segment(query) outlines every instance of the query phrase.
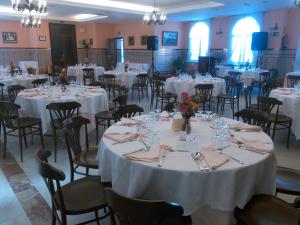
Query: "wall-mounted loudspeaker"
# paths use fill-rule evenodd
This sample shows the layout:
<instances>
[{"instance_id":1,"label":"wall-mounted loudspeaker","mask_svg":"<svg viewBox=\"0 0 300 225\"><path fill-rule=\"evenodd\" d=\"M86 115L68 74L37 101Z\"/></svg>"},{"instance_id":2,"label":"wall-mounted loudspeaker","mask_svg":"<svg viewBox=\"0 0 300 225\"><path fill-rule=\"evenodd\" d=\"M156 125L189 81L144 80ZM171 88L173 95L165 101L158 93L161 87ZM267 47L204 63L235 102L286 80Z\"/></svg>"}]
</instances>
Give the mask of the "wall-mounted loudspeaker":
<instances>
[{"instance_id":1,"label":"wall-mounted loudspeaker","mask_svg":"<svg viewBox=\"0 0 300 225\"><path fill-rule=\"evenodd\" d=\"M252 39L251 50L258 50L258 51L267 49L268 43L268 32L254 32L252 35Z\"/></svg>"},{"instance_id":2,"label":"wall-mounted loudspeaker","mask_svg":"<svg viewBox=\"0 0 300 225\"><path fill-rule=\"evenodd\" d=\"M147 50L158 50L158 36L148 36L147 39Z\"/></svg>"}]
</instances>

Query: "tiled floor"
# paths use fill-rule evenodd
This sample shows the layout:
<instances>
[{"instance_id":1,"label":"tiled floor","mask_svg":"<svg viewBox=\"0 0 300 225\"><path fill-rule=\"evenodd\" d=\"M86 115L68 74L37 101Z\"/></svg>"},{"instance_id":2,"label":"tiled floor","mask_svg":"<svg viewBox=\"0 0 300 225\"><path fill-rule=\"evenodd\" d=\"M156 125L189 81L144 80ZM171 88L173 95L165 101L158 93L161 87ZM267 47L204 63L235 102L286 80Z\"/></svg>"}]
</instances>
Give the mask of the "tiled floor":
<instances>
[{"instance_id":1,"label":"tiled floor","mask_svg":"<svg viewBox=\"0 0 300 225\"><path fill-rule=\"evenodd\" d=\"M20 163L19 151L17 138L9 138L8 147L8 152L6 160L2 159L3 149L3 142L1 136L0 143L0 225L42 225L51 224L50 196L42 178L38 175L34 158L34 153L39 147L39 139L35 138L34 143L29 143L29 148L24 150L24 162ZM276 136L275 145L275 149L277 156L279 165L294 168L300 170L300 141L295 141L294 137L291 138L291 144L290 149L286 149L284 141L286 137L286 132L282 131ZM69 182L69 168L67 154L62 138L59 143L60 148L58 152L58 159L57 163L53 163L53 156L49 163L51 163L66 173L66 179L64 183ZM69 224L75 224L92 215L85 216L73 216L68 219ZM52 139L49 137L45 137L45 145L47 150L52 150ZM147 112L149 109L149 104L146 98L139 103ZM91 143L95 143L95 135L93 131L90 135L91 139ZM283 199L291 201L292 197L280 195ZM228 107L224 115L231 116L231 112ZM100 224L107 225L110 223L107 218ZM92 172L96 174L97 170ZM134 103L138 103L135 99Z\"/></svg>"}]
</instances>

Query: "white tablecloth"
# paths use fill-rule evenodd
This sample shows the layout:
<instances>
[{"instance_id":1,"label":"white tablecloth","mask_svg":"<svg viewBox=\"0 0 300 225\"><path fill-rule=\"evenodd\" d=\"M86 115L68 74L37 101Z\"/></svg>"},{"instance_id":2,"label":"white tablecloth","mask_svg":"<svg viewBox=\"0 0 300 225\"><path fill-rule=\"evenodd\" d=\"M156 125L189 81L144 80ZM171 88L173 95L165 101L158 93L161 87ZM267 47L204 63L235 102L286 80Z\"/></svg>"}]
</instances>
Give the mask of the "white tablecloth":
<instances>
[{"instance_id":1,"label":"white tablecloth","mask_svg":"<svg viewBox=\"0 0 300 225\"><path fill-rule=\"evenodd\" d=\"M219 75L222 77L228 76L228 72L230 71L234 71L241 72L241 76L240 79L244 81L244 85L249 86L251 86L252 81L259 81L260 77L259 74L262 72L267 72L267 70L260 69L258 68L259 69L247 70L240 70L228 69L224 70L224 73Z\"/></svg>"},{"instance_id":2,"label":"white tablecloth","mask_svg":"<svg viewBox=\"0 0 300 225\"><path fill-rule=\"evenodd\" d=\"M5 86L5 91L7 86L14 85L16 84L24 86L26 88L31 88L33 87L32 82L33 80L38 79L47 78L48 80L48 76L46 75L16 75L12 77L7 75L5 76L1 76L0 74L0 83L3 83Z\"/></svg>"},{"instance_id":3,"label":"white tablecloth","mask_svg":"<svg viewBox=\"0 0 300 225\"><path fill-rule=\"evenodd\" d=\"M286 74L284 81L284 87L287 87L287 76L291 75L294 76L300 76L300 71L296 71L294 72L290 72Z\"/></svg>"},{"instance_id":4,"label":"white tablecloth","mask_svg":"<svg viewBox=\"0 0 300 225\"><path fill-rule=\"evenodd\" d=\"M193 224L210 225L214 224L223 225L227 225L232 224L233 215L233 211L236 206L243 207L254 194L263 193L271 194L274 189L275 183L276 157L274 153L262 155L230 146L222 151L244 161L243 165L231 160L216 170L208 172L199 171L198 167L192 158L189 152L169 152L166 157L162 168L158 168L156 163L150 163L127 160L121 155L144 147L140 142L130 142L116 145L112 145L113 141L103 137L99 146L98 156L99 162L99 172L103 180L107 180L112 182L113 189L125 196L148 199L160 199L170 202L178 202L184 209L185 215L192 215L193 219ZM215 143L215 132L211 127L211 123L205 122L191 122L192 132L200 135L200 147L206 147ZM154 124L154 129L158 130L161 144L166 144L176 147L179 134L175 134L171 129L171 121L164 122L160 121ZM233 132L233 134L249 139L260 139L269 143L273 146L271 139L265 133L259 132ZM137 132L137 127L112 126L105 132Z\"/></svg>"},{"instance_id":5,"label":"white tablecloth","mask_svg":"<svg viewBox=\"0 0 300 225\"><path fill-rule=\"evenodd\" d=\"M76 101L81 104L79 111L81 115L91 120L91 124L87 127L91 130L95 128L95 114L99 112L108 110L108 99L106 91L103 89L96 90L91 91L91 89L85 88L68 88L67 92L62 93L60 87L52 87L48 89L39 89L39 95L32 97L23 96L27 94L26 92L22 92L17 96L16 103L21 106L20 114L24 116L31 116L41 118L42 122L42 128L44 134L51 130L50 121L51 121L49 113L45 106L52 102L59 102Z\"/></svg>"},{"instance_id":6,"label":"white tablecloth","mask_svg":"<svg viewBox=\"0 0 300 225\"><path fill-rule=\"evenodd\" d=\"M121 70L114 70L110 71L107 71L103 73L106 74L112 74L116 76L116 80L120 80L121 81L121 85L125 86L130 89L131 89L133 84L137 82L137 75L143 73L147 73L146 71L134 70L128 70L128 72L125 72Z\"/></svg>"},{"instance_id":7,"label":"white tablecloth","mask_svg":"<svg viewBox=\"0 0 300 225\"><path fill-rule=\"evenodd\" d=\"M129 63L129 65L128 69L131 70L144 71L148 71L149 67L149 64L137 63ZM119 62L118 62L116 66L116 69L119 70L124 71L124 65L126 64Z\"/></svg>"},{"instance_id":8,"label":"white tablecloth","mask_svg":"<svg viewBox=\"0 0 300 225\"><path fill-rule=\"evenodd\" d=\"M272 90L270 94L270 97L273 97L279 100L284 104L280 106L279 111L280 114L283 114L292 118L293 119L292 126L292 130L295 135L297 140L299 140L300 138L300 96L293 93L289 95L283 95L277 92L275 91L277 90ZM290 89L293 90L293 88Z\"/></svg>"},{"instance_id":9,"label":"white tablecloth","mask_svg":"<svg viewBox=\"0 0 300 225\"><path fill-rule=\"evenodd\" d=\"M221 78L201 79L195 79L183 80L178 77L171 77L166 80L165 85L165 91L177 94L177 96L180 96L182 92L186 92L190 95L195 95L195 90L194 86L197 84L213 84L214 86L213 93L212 91L212 96L216 96L220 94L224 94L226 91L226 85L225 80Z\"/></svg>"},{"instance_id":10,"label":"white tablecloth","mask_svg":"<svg viewBox=\"0 0 300 225\"><path fill-rule=\"evenodd\" d=\"M105 68L101 66L87 66L89 67L81 66L69 66L67 69L67 76L76 76L76 81L80 83L83 83L83 71L81 71L85 68L93 68L95 71L95 78L97 81L97 77L105 72Z\"/></svg>"},{"instance_id":11,"label":"white tablecloth","mask_svg":"<svg viewBox=\"0 0 300 225\"><path fill-rule=\"evenodd\" d=\"M22 71L22 72L26 73L28 68L30 67L36 70L36 73L34 74L39 74L39 68L38 61L20 61L19 64L19 66Z\"/></svg>"}]
</instances>

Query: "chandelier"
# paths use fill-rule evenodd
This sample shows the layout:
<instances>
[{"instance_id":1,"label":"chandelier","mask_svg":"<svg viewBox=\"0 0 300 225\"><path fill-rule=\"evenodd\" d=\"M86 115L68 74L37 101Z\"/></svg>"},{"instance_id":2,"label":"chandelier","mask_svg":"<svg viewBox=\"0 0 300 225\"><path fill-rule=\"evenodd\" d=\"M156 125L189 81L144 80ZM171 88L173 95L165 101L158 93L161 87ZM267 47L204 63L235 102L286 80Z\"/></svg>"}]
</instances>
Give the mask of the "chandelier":
<instances>
[{"instance_id":1,"label":"chandelier","mask_svg":"<svg viewBox=\"0 0 300 225\"><path fill-rule=\"evenodd\" d=\"M154 0L154 8L152 12L150 13L146 13L143 18L143 21L145 25L164 25L166 21L166 15L162 13L160 14L159 14L157 9L156 8L156 0Z\"/></svg>"},{"instance_id":2,"label":"chandelier","mask_svg":"<svg viewBox=\"0 0 300 225\"><path fill-rule=\"evenodd\" d=\"M19 12L22 13L28 11L28 15L24 15L21 21L21 23L22 27L27 28L39 28L41 25L41 14L46 13L47 9L47 5L46 0L38 0L36 4L33 3L33 0L12 0L12 6L14 10ZM39 15L39 16L32 15L34 14L32 13Z\"/></svg>"}]
</instances>

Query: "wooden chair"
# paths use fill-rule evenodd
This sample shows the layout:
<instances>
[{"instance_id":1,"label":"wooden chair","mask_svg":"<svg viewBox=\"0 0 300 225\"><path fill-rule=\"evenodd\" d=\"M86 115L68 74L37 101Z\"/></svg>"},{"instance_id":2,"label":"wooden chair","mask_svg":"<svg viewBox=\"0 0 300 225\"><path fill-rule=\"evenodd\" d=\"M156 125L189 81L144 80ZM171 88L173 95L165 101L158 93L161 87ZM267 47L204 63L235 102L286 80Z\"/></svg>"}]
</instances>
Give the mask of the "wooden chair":
<instances>
[{"instance_id":1,"label":"wooden chair","mask_svg":"<svg viewBox=\"0 0 300 225\"><path fill-rule=\"evenodd\" d=\"M268 113L263 112L255 109L244 109L240 111L235 113L235 115L239 121L240 116L245 124L246 123L253 125L261 126L263 131L266 133L269 133L270 128L271 124L269 120L268 119Z\"/></svg>"},{"instance_id":2,"label":"wooden chair","mask_svg":"<svg viewBox=\"0 0 300 225\"><path fill-rule=\"evenodd\" d=\"M272 76L270 72L268 71L263 72L259 73L259 81L254 81L251 83L251 87L254 88L254 87L258 87L259 91L258 95L261 95L262 88L265 84L271 80Z\"/></svg>"},{"instance_id":3,"label":"wooden chair","mask_svg":"<svg viewBox=\"0 0 300 225\"><path fill-rule=\"evenodd\" d=\"M17 96L19 92L27 88L23 87L25 86L19 85L11 85L7 87L7 90L10 101L13 102L15 101Z\"/></svg>"},{"instance_id":4,"label":"wooden chair","mask_svg":"<svg viewBox=\"0 0 300 225\"><path fill-rule=\"evenodd\" d=\"M213 84L198 84L193 88L195 88L196 96L200 96L201 98L201 102L204 113L207 106L210 111L211 109L211 101L213 89L214 88Z\"/></svg>"},{"instance_id":5,"label":"wooden chair","mask_svg":"<svg viewBox=\"0 0 300 225\"><path fill-rule=\"evenodd\" d=\"M99 136L99 127L101 124L105 128L106 126L109 127L111 126L111 121L117 121L116 111L117 106L122 106L127 104L127 100L128 96L127 94L125 95L121 95L117 97L113 100L114 105L113 109L112 109L108 111L100 112L95 115L96 131L96 144L98 144Z\"/></svg>"},{"instance_id":6,"label":"wooden chair","mask_svg":"<svg viewBox=\"0 0 300 225\"><path fill-rule=\"evenodd\" d=\"M48 73L48 76L50 83L54 84L58 82L59 80L59 75L58 77L57 73Z\"/></svg>"},{"instance_id":7,"label":"wooden chair","mask_svg":"<svg viewBox=\"0 0 300 225\"><path fill-rule=\"evenodd\" d=\"M262 195L257 195L253 196L243 209L236 207L234 213L237 221L237 225L298 225L300 221L300 211L294 208L284 201L274 196L261 194Z\"/></svg>"},{"instance_id":8,"label":"wooden chair","mask_svg":"<svg viewBox=\"0 0 300 225\"><path fill-rule=\"evenodd\" d=\"M278 192L279 193L287 194L289 195L300 196L300 171L284 167L277 167L276 187L276 196Z\"/></svg>"},{"instance_id":9,"label":"wooden chair","mask_svg":"<svg viewBox=\"0 0 300 225\"><path fill-rule=\"evenodd\" d=\"M89 85L87 84L91 83L95 81L95 70L92 68L84 68L82 69L83 73L83 79L84 85Z\"/></svg>"},{"instance_id":10,"label":"wooden chair","mask_svg":"<svg viewBox=\"0 0 300 225\"><path fill-rule=\"evenodd\" d=\"M113 96L115 97L115 95L116 89L120 90L121 85L116 82L116 76L112 74L106 74L102 75L102 76L106 86L106 89L109 95L109 100L110 98L110 93L113 92Z\"/></svg>"},{"instance_id":11,"label":"wooden chair","mask_svg":"<svg viewBox=\"0 0 300 225\"><path fill-rule=\"evenodd\" d=\"M148 87L148 77L149 77L147 73L145 74L139 74L135 77L137 77L137 83L134 83L132 87L132 99L133 101L134 91L135 89L138 93L139 103L140 101L141 94L143 99L144 95L144 91L149 100Z\"/></svg>"},{"instance_id":12,"label":"wooden chair","mask_svg":"<svg viewBox=\"0 0 300 225\"><path fill-rule=\"evenodd\" d=\"M26 137L28 135L39 134L40 136L42 148L44 148L43 135L42 131L41 120L37 118L27 117L19 117L18 110L22 107L12 102L0 102L0 128L3 127L4 141L4 159L6 158L7 142L7 136L16 136L19 138L19 142L20 156L21 162L23 162L23 149L22 138L24 139L24 143L26 148L28 147Z\"/></svg>"},{"instance_id":13,"label":"wooden chair","mask_svg":"<svg viewBox=\"0 0 300 225\"><path fill-rule=\"evenodd\" d=\"M300 76L294 75L288 75L287 78L287 86L292 88L297 84L298 84L300 80Z\"/></svg>"},{"instance_id":14,"label":"wooden chair","mask_svg":"<svg viewBox=\"0 0 300 225\"><path fill-rule=\"evenodd\" d=\"M34 88L35 88L44 84L48 82L48 79L46 78L42 78L40 79L36 79L32 81L32 84Z\"/></svg>"},{"instance_id":15,"label":"wooden chair","mask_svg":"<svg viewBox=\"0 0 300 225\"><path fill-rule=\"evenodd\" d=\"M105 191L106 200L109 207L111 225L117 225L115 224L125 225L187 225L192 223L190 217L186 217L182 216L183 212L182 207L174 204L170 204L163 201L155 200L145 200L129 198L121 195L116 192L110 188L106 188ZM117 217L119 223L115 222Z\"/></svg>"},{"instance_id":16,"label":"wooden chair","mask_svg":"<svg viewBox=\"0 0 300 225\"><path fill-rule=\"evenodd\" d=\"M88 176L89 169L98 169L98 161L96 157L98 151L98 147L90 148L89 143L87 126L90 122L90 120L80 116L67 119L63 122L64 124L64 129L65 139L67 147L70 166L71 174L70 179L71 183L74 179L74 173ZM82 150L80 140L80 131L83 126L85 130L85 136L86 150ZM85 174L76 170L79 167L83 167L87 170Z\"/></svg>"},{"instance_id":17,"label":"wooden chair","mask_svg":"<svg viewBox=\"0 0 300 225\"><path fill-rule=\"evenodd\" d=\"M100 87L104 89L106 88L104 84L103 83L98 81L98 82L95 81L88 84L90 85L87 86Z\"/></svg>"},{"instance_id":18,"label":"wooden chair","mask_svg":"<svg viewBox=\"0 0 300 225\"><path fill-rule=\"evenodd\" d=\"M154 83L154 87L153 87L155 91L154 90L156 101L155 107L157 108L158 106L158 102L160 102L161 106L161 112L163 109L164 104L166 104L170 102L176 102L177 100L177 95L173 93L167 92L165 92L164 88L164 84L163 82L159 80L155 80ZM151 109L151 106L150 107Z\"/></svg>"},{"instance_id":19,"label":"wooden chair","mask_svg":"<svg viewBox=\"0 0 300 225\"><path fill-rule=\"evenodd\" d=\"M36 158L38 170L39 173L42 177L47 187L51 197L52 209L52 225L55 225L57 220L61 225L67 225L67 215L78 215L93 212L95 213L95 218L80 224L85 224L90 223L96 221L98 225L99 225L99 220L107 217L108 215L106 209L107 205L104 194L104 190L105 184L101 184L101 177L95 176L90 176L76 180L65 185L61 187L61 181L65 181L65 176L64 172L54 167L48 163L48 158L52 153L49 151L43 151L39 150L36 154ZM104 215L99 218L98 211L98 210L104 209Z\"/></svg>"},{"instance_id":20,"label":"wooden chair","mask_svg":"<svg viewBox=\"0 0 300 225\"><path fill-rule=\"evenodd\" d=\"M9 99L10 101L9 96L5 95L4 90L5 85L2 83L0 83L0 101L9 101Z\"/></svg>"},{"instance_id":21,"label":"wooden chair","mask_svg":"<svg viewBox=\"0 0 300 225\"><path fill-rule=\"evenodd\" d=\"M279 114L279 108L283 103L275 98L267 97L263 96L259 96L257 97L258 105L258 109L261 111L268 113L268 120L273 124L273 128L271 125L272 133L272 138L274 141L275 135L275 131L281 129L288 129L287 144L287 148L289 148L289 142L291 131L291 126L293 121L290 117L283 115ZM275 112L274 114L273 112L273 108ZM278 129L278 125L280 126Z\"/></svg>"},{"instance_id":22,"label":"wooden chair","mask_svg":"<svg viewBox=\"0 0 300 225\"><path fill-rule=\"evenodd\" d=\"M79 114L79 109L81 106L81 104L77 102L72 101L72 102L54 102L47 105L46 107L49 111L50 116L51 120L51 124L53 131L54 151L54 155L55 161L56 163L57 155L57 131L59 130L63 130L64 126L63 125L63 121L76 115L77 117Z\"/></svg>"},{"instance_id":23,"label":"wooden chair","mask_svg":"<svg viewBox=\"0 0 300 225\"><path fill-rule=\"evenodd\" d=\"M217 111L218 113L219 105L220 103L221 105L222 113L223 115L225 103L226 104L230 104L231 105L231 109L233 114L233 118L234 118L235 104L237 107L238 112L239 110L239 100L241 93L243 84L236 78L238 77L236 74L237 77L233 76L228 76L224 77L226 85L226 94L222 94L217 96Z\"/></svg>"},{"instance_id":24,"label":"wooden chair","mask_svg":"<svg viewBox=\"0 0 300 225\"><path fill-rule=\"evenodd\" d=\"M115 114L117 119L119 119L123 117L128 118L134 117L137 114L141 115L142 112L144 112L144 109L141 107L135 104L132 104L128 105L120 105L116 111Z\"/></svg>"}]
</instances>

